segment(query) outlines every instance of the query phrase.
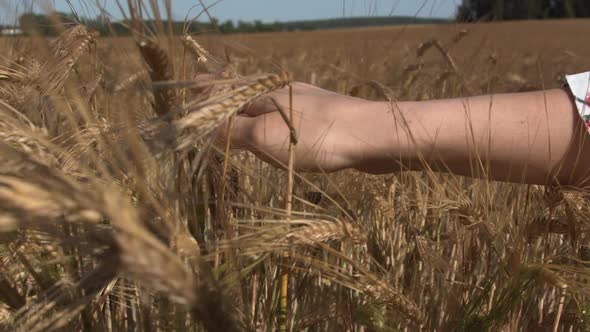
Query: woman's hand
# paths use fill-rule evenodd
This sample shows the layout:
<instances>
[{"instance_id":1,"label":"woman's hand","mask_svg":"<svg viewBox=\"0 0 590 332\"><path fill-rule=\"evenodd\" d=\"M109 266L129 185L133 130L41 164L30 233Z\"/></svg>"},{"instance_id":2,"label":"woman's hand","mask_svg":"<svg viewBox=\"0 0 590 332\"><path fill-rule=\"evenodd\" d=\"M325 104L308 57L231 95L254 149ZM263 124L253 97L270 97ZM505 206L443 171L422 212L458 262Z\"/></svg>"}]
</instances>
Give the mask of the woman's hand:
<instances>
[{"instance_id":1,"label":"woman's hand","mask_svg":"<svg viewBox=\"0 0 590 332\"><path fill-rule=\"evenodd\" d=\"M367 140L372 140L384 134L375 127L379 122L379 115L385 115L383 111L371 106L376 103L331 92L303 83L293 83L293 122L297 137L295 169L301 172L331 172L357 166L367 152ZM289 88L285 88L269 94L257 100L247 107L242 114L232 120L230 135L232 148L241 148L248 149L264 160L276 165L287 165L290 132L276 105L281 107L284 114L289 115ZM220 127L219 138L223 140L227 134L228 124Z\"/></svg>"}]
</instances>

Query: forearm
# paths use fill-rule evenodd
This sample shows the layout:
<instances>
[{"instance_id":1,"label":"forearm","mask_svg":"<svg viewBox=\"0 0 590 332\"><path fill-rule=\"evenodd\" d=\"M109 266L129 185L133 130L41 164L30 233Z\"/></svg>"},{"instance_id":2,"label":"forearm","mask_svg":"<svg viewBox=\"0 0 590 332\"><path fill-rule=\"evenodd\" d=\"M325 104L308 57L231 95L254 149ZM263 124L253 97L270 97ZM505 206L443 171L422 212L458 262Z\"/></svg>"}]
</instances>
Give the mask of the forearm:
<instances>
[{"instance_id":1,"label":"forearm","mask_svg":"<svg viewBox=\"0 0 590 332\"><path fill-rule=\"evenodd\" d=\"M405 169L421 169L426 165L436 171L445 171L468 176L487 176L492 179L505 181L544 184L556 179L563 184L579 184L587 175L585 166L589 161L587 156L590 152L587 135L584 131L573 104L564 90L550 90L543 92L535 92L516 94L504 94L457 99L417 102L403 102L392 105L385 103L374 104L385 116L375 126L387 136L377 135L372 147L366 148L356 168L373 173L382 173Z\"/></svg>"}]
</instances>

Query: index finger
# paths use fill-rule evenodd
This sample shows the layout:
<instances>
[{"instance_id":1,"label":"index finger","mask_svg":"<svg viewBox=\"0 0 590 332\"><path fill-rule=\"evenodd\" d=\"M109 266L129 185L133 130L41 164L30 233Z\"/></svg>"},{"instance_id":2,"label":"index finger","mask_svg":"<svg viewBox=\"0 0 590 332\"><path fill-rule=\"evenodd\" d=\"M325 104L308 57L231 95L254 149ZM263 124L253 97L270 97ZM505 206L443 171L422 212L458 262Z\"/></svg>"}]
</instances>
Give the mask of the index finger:
<instances>
[{"instance_id":1,"label":"index finger","mask_svg":"<svg viewBox=\"0 0 590 332\"><path fill-rule=\"evenodd\" d=\"M254 117L264 114L278 111L275 104L284 105L288 102L289 95L288 94L288 88L283 88L264 95L256 99L245 106L243 110L243 114L247 116ZM276 103L272 101L274 99Z\"/></svg>"}]
</instances>

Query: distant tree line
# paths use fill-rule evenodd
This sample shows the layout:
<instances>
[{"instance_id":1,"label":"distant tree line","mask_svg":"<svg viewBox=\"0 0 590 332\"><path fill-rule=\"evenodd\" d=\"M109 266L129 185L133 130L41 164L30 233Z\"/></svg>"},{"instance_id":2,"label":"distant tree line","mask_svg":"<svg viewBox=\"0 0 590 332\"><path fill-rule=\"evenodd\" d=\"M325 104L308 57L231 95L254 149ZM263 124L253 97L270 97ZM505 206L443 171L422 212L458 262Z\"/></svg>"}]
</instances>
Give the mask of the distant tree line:
<instances>
[{"instance_id":1,"label":"distant tree line","mask_svg":"<svg viewBox=\"0 0 590 332\"><path fill-rule=\"evenodd\" d=\"M235 22L230 20L221 23L215 17L209 22L188 22L174 21L169 23L165 21L159 23L151 20L145 20L141 22L145 28L155 31L160 27L166 34L171 25L174 34L207 32L236 33L270 32L326 29L356 27L415 24L442 23L449 21L444 19L417 18L413 17L358 17L356 18L345 18L318 20L284 22L240 21ZM24 33L46 35L56 35L60 29L56 29L56 25L69 25L79 22L105 36L126 36L130 34L131 22L120 21L110 22L106 17L91 18L79 18L63 13L57 13L51 16L33 13L27 13L20 16L19 24Z\"/></svg>"},{"instance_id":2,"label":"distant tree line","mask_svg":"<svg viewBox=\"0 0 590 332\"><path fill-rule=\"evenodd\" d=\"M168 21L158 22L150 20L144 20L141 25L156 32L160 26L166 33L171 26L174 34L207 32L238 33L290 31L394 25L443 23L449 20L439 19L408 17L388 16L386 17L363 17L284 22L240 21L235 22L230 20L223 22L213 19L208 22L194 22ZM460 21L476 21L559 18L590 17L590 0L463 0L462 4L458 7L456 19ZM111 22L107 17L87 18L81 18L65 13L56 13L50 16L36 13L27 13L20 16L19 21L20 28L27 33L34 33L44 35L57 35L56 23L68 25L79 21L83 24L105 36L126 36L130 34L130 22L121 21ZM10 27L0 25L0 29Z\"/></svg>"},{"instance_id":3,"label":"distant tree line","mask_svg":"<svg viewBox=\"0 0 590 332\"><path fill-rule=\"evenodd\" d=\"M533 19L562 18L567 18L590 17L590 0L464 0L457 10L457 19L461 21L482 21Z\"/></svg>"},{"instance_id":4,"label":"distant tree line","mask_svg":"<svg viewBox=\"0 0 590 332\"><path fill-rule=\"evenodd\" d=\"M106 18L102 17L94 18L79 18L69 14L63 13L55 13L51 15L47 15L32 13L27 13L20 16L19 21L19 25L24 32L30 34L37 34L51 36L56 36L59 32L58 26L66 26L81 23L105 36L126 36L130 35L131 22L121 21L111 22ZM144 28L156 31L160 25L166 33L171 25L174 34L180 34L184 31L191 33L210 31L215 31L216 21L208 23L198 22L187 23L178 21L172 21L170 25L166 20L158 23L152 20L145 20L141 22Z\"/></svg>"},{"instance_id":5,"label":"distant tree line","mask_svg":"<svg viewBox=\"0 0 590 332\"><path fill-rule=\"evenodd\" d=\"M360 17L314 20L309 20L265 23L261 21L248 22L242 21L238 21L236 25L231 21L227 21L219 25L219 29L224 33L270 32L283 31L314 30L344 28L378 26L417 24L425 24L444 23L450 21L445 19L429 18L422 18L399 16L388 16L384 17Z\"/></svg>"}]
</instances>

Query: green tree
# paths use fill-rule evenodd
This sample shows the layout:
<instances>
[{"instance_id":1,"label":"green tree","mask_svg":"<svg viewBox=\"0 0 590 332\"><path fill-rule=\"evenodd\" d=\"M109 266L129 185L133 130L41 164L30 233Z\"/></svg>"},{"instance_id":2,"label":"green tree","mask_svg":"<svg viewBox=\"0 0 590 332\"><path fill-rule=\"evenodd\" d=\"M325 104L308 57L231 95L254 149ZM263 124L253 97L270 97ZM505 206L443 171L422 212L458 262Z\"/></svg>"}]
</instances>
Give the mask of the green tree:
<instances>
[{"instance_id":1,"label":"green tree","mask_svg":"<svg viewBox=\"0 0 590 332\"><path fill-rule=\"evenodd\" d=\"M26 13L22 14L19 18L19 26L25 33L30 34L52 35L56 35L59 29L56 29L56 24L68 25L76 22L76 18L69 14L57 12L49 16L44 14Z\"/></svg>"},{"instance_id":2,"label":"green tree","mask_svg":"<svg viewBox=\"0 0 590 332\"><path fill-rule=\"evenodd\" d=\"M463 4L459 7L457 17L460 21L489 20L539 19L550 18L581 17L590 17L590 1L586 0L463 0Z\"/></svg>"},{"instance_id":3,"label":"green tree","mask_svg":"<svg viewBox=\"0 0 590 332\"><path fill-rule=\"evenodd\" d=\"M232 20L228 20L223 23L219 25L219 28L222 33L231 33L235 32L235 28L234 23Z\"/></svg>"},{"instance_id":4,"label":"green tree","mask_svg":"<svg viewBox=\"0 0 590 332\"><path fill-rule=\"evenodd\" d=\"M21 15L19 19L19 24L21 28L25 33L29 34L33 34L37 33L43 35L49 35L51 32L51 24L49 19L47 16L38 14L30 13L26 13Z\"/></svg>"},{"instance_id":5,"label":"green tree","mask_svg":"<svg viewBox=\"0 0 590 332\"><path fill-rule=\"evenodd\" d=\"M254 32L255 30L254 25L250 22L243 21L239 20L238 22L237 29L238 32Z\"/></svg>"}]
</instances>

